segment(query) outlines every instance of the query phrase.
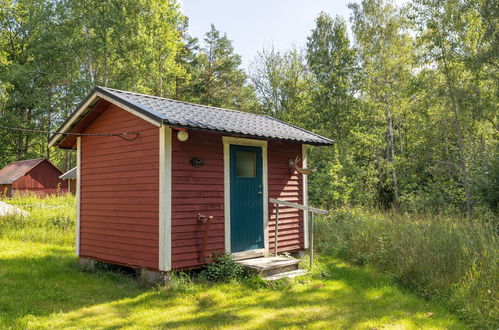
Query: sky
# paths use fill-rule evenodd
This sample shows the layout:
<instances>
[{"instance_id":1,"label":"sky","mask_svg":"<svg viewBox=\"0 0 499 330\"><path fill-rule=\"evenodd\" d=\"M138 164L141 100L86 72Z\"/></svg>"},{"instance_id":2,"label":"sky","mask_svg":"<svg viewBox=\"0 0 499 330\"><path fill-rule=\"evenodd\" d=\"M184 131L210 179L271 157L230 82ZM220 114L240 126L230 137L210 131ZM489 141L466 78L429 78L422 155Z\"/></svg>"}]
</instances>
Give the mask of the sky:
<instances>
[{"instance_id":1,"label":"sky","mask_svg":"<svg viewBox=\"0 0 499 330\"><path fill-rule=\"evenodd\" d=\"M202 40L205 33L209 30L212 23L221 31L227 33L228 38L233 41L235 52L242 56L243 67L248 68L256 55L264 47L274 46L279 50L287 50L293 45L300 47L306 46L307 37L315 24L315 19L322 10L334 17L338 15L348 20L350 12L346 5L353 0L181 0L183 13L189 18L189 31L191 35Z\"/></svg>"}]
</instances>

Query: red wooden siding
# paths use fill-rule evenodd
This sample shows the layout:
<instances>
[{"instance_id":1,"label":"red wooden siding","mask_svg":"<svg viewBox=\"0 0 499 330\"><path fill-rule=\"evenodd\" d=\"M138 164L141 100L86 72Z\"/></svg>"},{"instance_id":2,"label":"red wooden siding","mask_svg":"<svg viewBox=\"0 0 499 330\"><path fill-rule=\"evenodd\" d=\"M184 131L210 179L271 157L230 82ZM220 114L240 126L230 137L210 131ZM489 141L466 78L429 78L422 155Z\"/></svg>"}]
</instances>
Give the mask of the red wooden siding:
<instances>
[{"instance_id":1,"label":"red wooden siding","mask_svg":"<svg viewBox=\"0 0 499 330\"><path fill-rule=\"evenodd\" d=\"M76 192L76 179L67 179L68 188L68 192L69 192L74 195Z\"/></svg>"},{"instance_id":2,"label":"red wooden siding","mask_svg":"<svg viewBox=\"0 0 499 330\"><path fill-rule=\"evenodd\" d=\"M201 264L198 259L201 249L204 225L197 222L197 213L214 217L211 223L205 255L212 253L219 253L224 251L224 161L222 135L197 131L189 131L189 139L185 142L179 142L174 131L172 138L173 149L172 156L172 268L184 268L196 266ZM269 197L277 198L301 204L303 200L302 176L295 173L291 173L287 165L288 159L301 155L301 144L275 142L269 141L268 152L268 163ZM303 249L303 212L297 210L281 207L280 216L279 245L279 251L294 251ZM269 213L271 217L269 224L270 249L274 246L274 210L273 205L269 203ZM193 157L202 158L206 164L198 168L193 167L188 161Z\"/></svg>"},{"instance_id":3,"label":"red wooden siding","mask_svg":"<svg viewBox=\"0 0 499 330\"><path fill-rule=\"evenodd\" d=\"M106 108L101 105L102 113L84 132L89 133L116 133L130 131L140 132L139 138L131 143L115 137L82 136L81 149L80 256L131 266L158 269L159 245L159 128L109 103ZM191 130L187 142L179 142L173 130L172 143L172 269L200 266L199 258L205 226L197 221L198 212L212 217L205 256L224 251L224 161L222 135ZM287 160L301 155L301 144L269 141L268 150L268 177L269 197L303 204L303 185L302 176L289 170ZM303 250L303 212L281 206L279 238L279 252ZM269 248L273 250L275 211L273 205L269 203ZM193 167L189 161L192 157L202 158L206 164L198 168Z\"/></svg>"},{"instance_id":4,"label":"red wooden siding","mask_svg":"<svg viewBox=\"0 0 499 330\"><path fill-rule=\"evenodd\" d=\"M173 148L172 157L172 268L183 268L195 266L201 264L198 260L205 226L197 221L198 213L212 217L205 256L206 254L224 252L224 178L223 145L221 135L197 131L189 131L189 139L184 142L179 142L173 130L172 143ZM198 168L193 167L189 161L193 156L205 160L205 165Z\"/></svg>"},{"instance_id":5,"label":"red wooden siding","mask_svg":"<svg viewBox=\"0 0 499 330\"><path fill-rule=\"evenodd\" d=\"M302 145L295 143L289 143L269 141L268 146L268 182L269 197L299 204L303 204L303 176L295 170L291 171L288 166L288 160L297 158L297 156L302 157ZM279 221L278 252L291 251L295 251L304 249L304 238L303 211L287 207L281 205L279 208ZM269 244L270 252L274 253L275 231L275 205L269 202Z\"/></svg>"},{"instance_id":6,"label":"red wooden siding","mask_svg":"<svg viewBox=\"0 0 499 330\"><path fill-rule=\"evenodd\" d=\"M32 192L42 197L50 194L59 193L67 192L67 182L58 178L62 173L53 166L48 161L44 160L23 176L13 182L12 186L13 194L20 194L28 192Z\"/></svg>"},{"instance_id":7,"label":"red wooden siding","mask_svg":"<svg viewBox=\"0 0 499 330\"><path fill-rule=\"evenodd\" d=\"M135 141L129 142L116 137L83 136L81 146L81 198L80 221L80 256L93 258L131 266L158 269L159 211L159 128L111 104L101 114L84 132L89 133L118 133L132 131L141 133Z\"/></svg>"}]
</instances>

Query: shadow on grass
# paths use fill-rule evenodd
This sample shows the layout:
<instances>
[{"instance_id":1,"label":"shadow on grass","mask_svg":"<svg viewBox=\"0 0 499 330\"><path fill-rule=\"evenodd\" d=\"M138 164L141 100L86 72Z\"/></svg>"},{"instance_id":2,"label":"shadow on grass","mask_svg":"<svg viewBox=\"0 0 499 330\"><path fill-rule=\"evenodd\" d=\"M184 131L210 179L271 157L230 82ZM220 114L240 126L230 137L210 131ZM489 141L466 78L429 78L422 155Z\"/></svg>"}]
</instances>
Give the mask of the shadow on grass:
<instances>
[{"instance_id":1,"label":"shadow on grass","mask_svg":"<svg viewBox=\"0 0 499 330\"><path fill-rule=\"evenodd\" d=\"M236 283L211 285L207 284L187 284L187 289L160 290L148 289L126 277L114 274L81 272L75 265L77 260L69 249L45 246L31 258L24 256L33 248L41 249L38 244L26 247L22 254L0 260L0 325L9 323L22 327L90 327L115 328L129 326L141 327L190 328L228 327L233 328L270 328L293 327L347 328L405 327L412 328L463 328L462 324L453 316L394 287L383 277L365 270L351 267L327 258L308 276L296 281L290 288L277 290Z\"/></svg>"},{"instance_id":2,"label":"shadow on grass","mask_svg":"<svg viewBox=\"0 0 499 330\"><path fill-rule=\"evenodd\" d=\"M333 261L328 261L321 271L294 283L292 287L284 290L256 289L249 285L235 283L210 285L193 284L191 290L173 291L149 291L135 298L121 300L104 306L95 306L88 310L80 311L64 316L58 326L65 327L80 323L86 326L98 324L104 327L134 326L176 328L205 328L218 327L241 328L281 328L308 327L331 328L377 328L381 327L424 328L464 328L463 324L443 310L427 303L390 285L386 278L361 269L352 268Z\"/></svg>"},{"instance_id":3,"label":"shadow on grass","mask_svg":"<svg viewBox=\"0 0 499 330\"><path fill-rule=\"evenodd\" d=\"M84 272L77 264L77 258L73 256L73 251L68 248L42 244L11 241L2 241L0 245L0 324L23 326L23 318L27 316L34 317L46 316L55 312L67 312L84 307L108 302L127 297L133 297L142 293L146 288L126 277L115 273L110 276L103 272ZM5 253L8 248L12 253Z\"/></svg>"}]
</instances>

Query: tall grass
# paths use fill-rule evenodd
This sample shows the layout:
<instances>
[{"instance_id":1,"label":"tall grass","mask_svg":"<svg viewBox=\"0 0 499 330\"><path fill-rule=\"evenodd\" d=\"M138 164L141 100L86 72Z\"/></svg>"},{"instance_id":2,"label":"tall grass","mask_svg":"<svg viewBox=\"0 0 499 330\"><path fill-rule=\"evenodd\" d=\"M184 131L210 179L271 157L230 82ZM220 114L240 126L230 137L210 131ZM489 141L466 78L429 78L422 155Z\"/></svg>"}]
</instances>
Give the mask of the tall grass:
<instances>
[{"instance_id":1,"label":"tall grass","mask_svg":"<svg viewBox=\"0 0 499 330\"><path fill-rule=\"evenodd\" d=\"M318 220L316 233L318 249L324 253L330 253L361 265L369 265L389 273L400 284L417 292L424 297L441 300L450 308L458 312L463 317L473 322L479 327L497 328L499 320L498 311L499 292L497 278L498 269L497 265L499 246L497 231L491 221L482 221L470 224L464 219L455 219L442 216L420 216L397 214L385 214L374 211L370 212L358 209L336 211L333 215Z\"/></svg>"},{"instance_id":2,"label":"tall grass","mask_svg":"<svg viewBox=\"0 0 499 330\"><path fill-rule=\"evenodd\" d=\"M72 244L74 241L74 234L76 218L75 197L70 194L48 196L44 198L40 198L34 194L23 194L11 199L7 198L1 200L6 203L13 205L29 212L29 216L16 215L0 216L0 238L25 241L40 242L48 242L58 244Z\"/></svg>"},{"instance_id":3,"label":"tall grass","mask_svg":"<svg viewBox=\"0 0 499 330\"><path fill-rule=\"evenodd\" d=\"M480 222L471 225L462 219L454 219L442 216L414 216L395 214L385 214L357 209L335 211L332 216L317 219L316 245L319 252L340 257L361 265L368 265L387 272L402 285L411 289L428 298L441 300L448 306L479 327L497 328L498 316L498 307L497 260L499 245L496 229L490 223ZM34 195L22 195L14 198L1 200L31 213L25 217L19 215L0 217L0 238L6 239L66 245L72 245L74 241L75 219L75 198L71 195L50 196L42 199Z\"/></svg>"}]
</instances>

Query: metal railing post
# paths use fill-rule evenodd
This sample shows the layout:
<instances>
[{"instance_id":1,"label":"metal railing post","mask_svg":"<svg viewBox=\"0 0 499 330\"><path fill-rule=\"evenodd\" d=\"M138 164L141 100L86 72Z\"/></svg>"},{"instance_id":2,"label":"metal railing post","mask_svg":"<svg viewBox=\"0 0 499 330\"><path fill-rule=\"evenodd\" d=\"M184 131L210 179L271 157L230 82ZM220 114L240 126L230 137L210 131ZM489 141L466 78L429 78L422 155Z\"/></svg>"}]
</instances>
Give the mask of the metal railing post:
<instances>
[{"instance_id":1,"label":"metal railing post","mask_svg":"<svg viewBox=\"0 0 499 330\"><path fill-rule=\"evenodd\" d=\"M311 214L309 222L309 243L310 265L311 268L313 264L314 252L314 216L316 213L319 214L328 215L330 212L316 208L294 203L276 199L272 198L269 198L269 202L276 205L275 231L275 254L277 257L278 243L278 235L279 227L278 229L279 213L279 205L283 205L287 207L295 208L306 212L310 212Z\"/></svg>"},{"instance_id":2,"label":"metal railing post","mask_svg":"<svg viewBox=\"0 0 499 330\"><path fill-rule=\"evenodd\" d=\"M310 223L310 230L309 228L310 234L310 242L309 246L310 262L310 268L312 268L314 255L314 212L311 212Z\"/></svg>"},{"instance_id":3,"label":"metal railing post","mask_svg":"<svg viewBox=\"0 0 499 330\"><path fill-rule=\"evenodd\" d=\"M279 227L278 229L279 213L279 204L275 204L276 206L276 210L275 227L275 247L274 245L275 251L275 256L277 256L278 250L278 235Z\"/></svg>"}]
</instances>

